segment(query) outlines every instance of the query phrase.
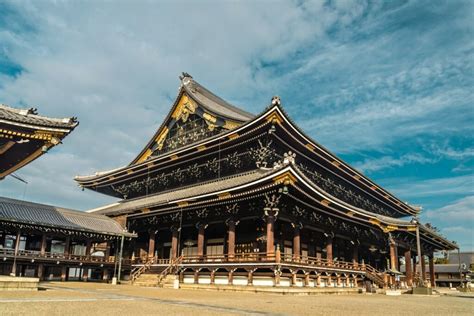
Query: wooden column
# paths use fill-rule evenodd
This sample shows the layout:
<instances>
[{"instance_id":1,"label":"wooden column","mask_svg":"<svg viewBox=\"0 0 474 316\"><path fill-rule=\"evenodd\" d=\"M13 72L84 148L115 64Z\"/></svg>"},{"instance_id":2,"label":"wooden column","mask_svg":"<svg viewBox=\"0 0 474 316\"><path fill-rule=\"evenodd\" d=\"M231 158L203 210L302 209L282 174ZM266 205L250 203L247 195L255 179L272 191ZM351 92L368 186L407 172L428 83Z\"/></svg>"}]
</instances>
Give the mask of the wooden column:
<instances>
[{"instance_id":1,"label":"wooden column","mask_svg":"<svg viewBox=\"0 0 474 316\"><path fill-rule=\"evenodd\" d=\"M104 268L103 271L103 279L104 281L108 281L109 279L109 270L106 268Z\"/></svg>"},{"instance_id":2,"label":"wooden column","mask_svg":"<svg viewBox=\"0 0 474 316\"><path fill-rule=\"evenodd\" d=\"M247 285L253 285L253 271L251 270L249 271L248 272L247 281Z\"/></svg>"},{"instance_id":3,"label":"wooden column","mask_svg":"<svg viewBox=\"0 0 474 316\"><path fill-rule=\"evenodd\" d=\"M393 271L398 271L397 262L398 261L396 255L396 246L395 242L391 241L390 242L390 269Z\"/></svg>"},{"instance_id":4,"label":"wooden column","mask_svg":"<svg viewBox=\"0 0 474 316\"><path fill-rule=\"evenodd\" d=\"M88 260L90 257L92 243L91 240L88 239L86 242L86 252L85 254Z\"/></svg>"},{"instance_id":5,"label":"wooden column","mask_svg":"<svg viewBox=\"0 0 474 316\"><path fill-rule=\"evenodd\" d=\"M110 241L106 241L105 259L107 263L108 261L109 263L110 253L111 247L111 243Z\"/></svg>"},{"instance_id":6,"label":"wooden column","mask_svg":"<svg viewBox=\"0 0 474 316\"><path fill-rule=\"evenodd\" d=\"M154 230L150 230L149 233L149 241L148 254L148 258L152 258L154 257L155 249L155 243L156 231Z\"/></svg>"},{"instance_id":7,"label":"wooden column","mask_svg":"<svg viewBox=\"0 0 474 316\"><path fill-rule=\"evenodd\" d=\"M18 231L16 237L15 245L14 254L15 257L14 262L12 266L11 274L14 276L16 276L17 265L16 262L16 258L18 255L20 243L21 235L21 231Z\"/></svg>"},{"instance_id":8,"label":"wooden column","mask_svg":"<svg viewBox=\"0 0 474 316\"><path fill-rule=\"evenodd\" d=\"M44 266L41 262L39 265L38 263L37 277L38 277L40 281L42 281L44 276Z\"/></svg>"},{"instance_id":9,"label":"wooden column","mask_svg":"<svg viewBox=\"0 0 474 316\"><path fill-rule=\"evenodd\" d=\"M436 287L435 279L434 262L434 257L432 253L429 257L429 273L430 277L431 287Z\"/></svg>"},{"instance_id":10,"label":"wooden column","mask_svg":"<svg viewBox=\"0 0 474 316\"><path fill-rule=\"evenodd\" d=\"M422 278L421 278L423 282L424 283L426 279L426 270L425 261L425 257L422 253L421 259L420 257L421 270Z\"/></svg>"},{"instance_id":11,"label":"wooden column","mask_svg":"<svg viewBox=\"0 0 474 316\"><path fill-rule=\"evenodd\" d=\"M228 274L228 285L232 285L233 283L233 270L230 270Z\"/></svg>"},{"instance_id":12,"label":"wooden column","mask_svg":"<svg viewBox=\"0 0 474 316\"><path fill-rule=\"evenodd\" d=\"M319 287L321 286L321 274L318 274L316 280L316 286Z\"/></svg>"},{"instance_id":13,"label":"wooden column","mask_svg":"<svg viewBox=\"0 0 474 316\"><path fill-rule=\"evenodd\" d=\"M171 230L172 234L171 247L171 259L174 260L178 257L178 235L179 231L176 227L172 227Z\"/></svg>"},{"instance_id":14,"label":"wooden column","mask_svg":"<svg viewBox=\"0 0 474 316\"><path fill-rule=\"evenodd\" d=\"M292 272L291 277L291 286L296 286L297 284L297 276L296 272Z\"/></svg>"},{"instance_id":15,"label":"wooden column","mask_svg":"<svg viewBox=\"0 0 474 316\"><path fill-rule=\"evenodd\" d=\"M215 284L215 270L212 270L210 274L210 284Z\"/></svg>"},{"instance_id":16,"label":"wooden column","mask_svg":"<svg viewBox=\"0 0 474 316\"><path fill-rule=\"evenodd\" d=\"M205 231L206 225L200 223L200 224L197 225L198 231L198 235L197 242L198 240L197 250L198 254L196 254L200 257L203 257L204 255L204 251L205 235Z\"/></svg>"},{"instance_id":17,"label":"wooden column","mask_svg":"<svg viewBox=\"0 0 474 316\"><path fill-rule=\"evenodd\" d=\"M274 215L269 212L269 213L266 217L266 252L268 257L273 257L275 253L274 238L274 227L275 221L276 219Z\"/></svg>"},{"instance_id":18,"label":"wooden column","mask_svg":"<svg viewBox=\"0 0 474 316\"><path fill-rule=\"evenodd\" d=\"M198 284L199 282L199 271L197 270L195 270L194 275L194 284Z\"/></svg>"},{"instance_id":19,"label":"wooden column","mask_svg":"<svg viewBox=\"0 0 474 316\"><path fill-rule=\"evenodd\" d=\"M228 235L227 254L229 259L232 259L235 255L235 236L236 224L234 220L233 219L229 219L228 221L227 219L228 231Z\"/></svg>"},{"instance_id":20,"label":"wooden column","mask_svg":"<svg viewBox=\"0 0 474 316\"><path fill-rule=\"evenodd\" d=\"M412 262L411 255L411 250L409 249L408 248L405 252L404 257L405 255L405 274L406 278L407 286L412 286L413 284Z\"/></svg>"},{"instance_id":21,"label":"wooden column","mask_svg":"<svg viewBox=\"0 0 474 316\"><path fill-rule=\"evenodd\" d=\"M65 257L69 256L70 250L70 246L71 238L70 236L66 236L65 243L64 253Z\"/></svg>"},{"instance_id":22,"label":"wooden column","mask_svg":"<svg viewBox=\"0 0 474 316\"><path fill-rule=\"evenodd\" d=\"M358 245L354 245L353 251L353 255L352 262L355 268L356 267L358 266L359 255L358 254Z\"/></svg>"},{"instance_id":23,"label":"wooden column","mask_svg":"<svg viewBox=\"0 0 474 316\"><path fill-rule=\"evenodd\" d=\"M66 266L64 264L61 268L61 281L63 281L63 282L67 280L67 272L68 270Z\"/></svg>"},{"instance_id":24,"label":"wooden column","mask_svg":"<svg viewBox=\"0 0 474 316\"><path fill-rule=\"evenodd\" d=\"M326 259L329 261L327 262L332 262L333 260L333 238L328 238L326 244Z\"/></svg>"},{"instance_id":25,"label":"wooden column","mask_svg":"<svg viewBox=\"0 0 474 316\"><path fill-rule=\"evenodd\" d=\"M301 253L300 238L300 225L298 224L293 224L294 229L293 246L293 259L295 260L299 260L300 258Z\"/></svg>"},{"instance_id":26,"label":"wooden column","mask_svg":"<svg viewBox=\"0 0 474 316\"><path fill-rule=\"evenodd\" d=\"M310 275L311 274L307 273L305 275L304 281L304 285L305 287L309 287L310 281Z\"/></svg>"},{"instance_id":27,"label":"wooden column","mask_svg":"<svg viewBox=\"0 0 474 316\"><path fill-rule=\"evenodd\" d=\"M82 272L82 281L87 282L88 280L88 268L86 267L81 268L83 269Z\"/></svg>"},{"instance_id":28,"label":"wooden column","mask_svg":"<svg viewBox=\"0 0 474 316\"><path fill-rule=\"evenodd\" d=\"M43 233L42 236L41 242L40 255L43 256L44 256L46 252L47 242L47 237L46 233Z\"/></svg>"}]
</instances>

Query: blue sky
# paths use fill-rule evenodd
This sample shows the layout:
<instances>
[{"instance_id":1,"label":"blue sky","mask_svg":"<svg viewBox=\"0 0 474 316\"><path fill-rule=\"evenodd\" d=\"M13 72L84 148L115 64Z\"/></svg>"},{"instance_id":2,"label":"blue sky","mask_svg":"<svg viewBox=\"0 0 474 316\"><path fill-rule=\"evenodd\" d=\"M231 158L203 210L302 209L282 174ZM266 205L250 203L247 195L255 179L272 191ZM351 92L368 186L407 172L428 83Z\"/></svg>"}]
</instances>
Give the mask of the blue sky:
<instances>
[{"instance_id":1,"label":"blue sky","mask_svg":"<svg viewBox=\"0 0 474 316\"><path fill-rule=\"evenodd\" d=\"M424 207L422 219L439 227L444 235L460 244L463 250L473 250L474 202L473 84L474 80L474 1L323 1L195 2L121 1L117 2L69 1L0 1L0 102L18 107L38 107L41 114L55 117L78 116L81 125L61 145L16 173L29 181L27 186L11 178L0 182L0 195L86 210L115 200L93 192L82 192L73 181L73 177L125 165L138 153L161 122L177 92L179 74L183 71L191 73L195 79L228 101L254 113L262 111L274 95L280 95L286 111L309 135L405 201Z\"/></svg>"}]
</instances>

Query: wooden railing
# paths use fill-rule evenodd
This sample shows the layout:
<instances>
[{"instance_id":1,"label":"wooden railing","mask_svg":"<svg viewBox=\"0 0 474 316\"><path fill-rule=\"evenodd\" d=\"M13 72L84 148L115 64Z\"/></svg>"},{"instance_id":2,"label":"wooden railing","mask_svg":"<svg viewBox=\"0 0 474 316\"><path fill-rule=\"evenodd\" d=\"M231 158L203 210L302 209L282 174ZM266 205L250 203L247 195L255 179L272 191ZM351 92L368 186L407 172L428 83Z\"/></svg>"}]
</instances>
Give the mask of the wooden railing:
<instances>
[{"instance_id":1,"label":"wooden railing","mask_svg":"<svg viewBox=\"0 0 474 316\"><path fill-rule=\"evenodd\" d=\"M49 252L41 253L41 251L33 250L17 250L16 257L19 259L23 258L28 259L35 259L58 260L76 261L83 262L111 263L115 262L115 256L103 257L105 256L81 255L69 254ZM15 257L15 249L4 248L0 250L0 256L7 257Z\"/></svg>"},{"instance_id":2,"label":"wooden railing","mask_svg":"<svg viewBox=\"0 0 474 316\"><path fill-rule=\"evenodd\" d=\"M130 274L130 279L133 284L140 276L141 275L148 270L155 261L155 257L151 257L146 263L140 266L133 268Z\"/></svg>"},{"instance_id":3,"label":"wooden railing","mask_svg":"<svg viewBox=\"0 0 474 316\"><path fill-rule=\"evenodd\" d=\"M170 262L169 266L163 271L160 274L158 278L158 285L161 285L166 276L170 274L176 274L178 270L179 266L182 262L183 260L183 256L181 256L173 260L168 261Z\"/></svg>"}]
</instances>

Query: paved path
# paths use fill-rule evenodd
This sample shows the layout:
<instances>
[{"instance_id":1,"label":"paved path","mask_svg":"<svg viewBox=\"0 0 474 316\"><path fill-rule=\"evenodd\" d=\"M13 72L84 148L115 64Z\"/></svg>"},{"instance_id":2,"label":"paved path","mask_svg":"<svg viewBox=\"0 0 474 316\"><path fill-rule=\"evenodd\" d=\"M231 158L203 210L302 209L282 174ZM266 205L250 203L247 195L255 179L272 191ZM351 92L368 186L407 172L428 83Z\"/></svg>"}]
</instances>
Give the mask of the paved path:
<instances>
[{"instance_id":1,"label":"paved path","mask_svg":"<svg viewBox=\"0 0 474 316\"><path fill-rule=\"evenodd\" d=\"M33 292L0 292L0 315L124 315L266 315L418 315L474 315L474 298L471 294L462 297L432 296L428 297L408 295L393 297L382 295L365 295L359 294L339 295L298 296L257 293L226 292L145 288L123 285L115 286L107 284L74 282L52 282L43 284L48 290Z\"/></svg>"}]
</instances>

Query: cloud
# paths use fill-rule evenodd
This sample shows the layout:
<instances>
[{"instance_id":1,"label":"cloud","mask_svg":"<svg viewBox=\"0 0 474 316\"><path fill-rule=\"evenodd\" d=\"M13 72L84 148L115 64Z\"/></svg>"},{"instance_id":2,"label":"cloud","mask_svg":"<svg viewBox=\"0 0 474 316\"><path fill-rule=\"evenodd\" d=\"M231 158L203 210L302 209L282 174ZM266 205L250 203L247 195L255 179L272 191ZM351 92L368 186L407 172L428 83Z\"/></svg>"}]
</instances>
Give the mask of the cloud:
<instances>
[{"instance_id":1,"label":"cloud","mask_svg":"<svg viewBox=\"0 0 474 316\"><path fill-rule=\"evenodd\" d=\"M397 168L402 167L408 164L431 164L436 162L438 160L434 159L425 157L420 154L407 154L397 158L389 156L385 156L380 158L374 159L368 158L361 162L353 164L355 165L353 166L362 172L367 173L378 171L389 168Z\"/></svg>"},{"instance_id":2,"label":"cloud","mask_svg":"<svg viewBox=\"0 0 474 316\"><path fill-rule=\"evenodd\" d=\"M464 196L474 194L473 175L462 175L464 176L448 177L443 178L421 179L405 178L395 179L390 183L386 180L386 186L395 194L405 199L409 199L446 196L448 195L453 196Z\"/></svg>"}]
</instances>

